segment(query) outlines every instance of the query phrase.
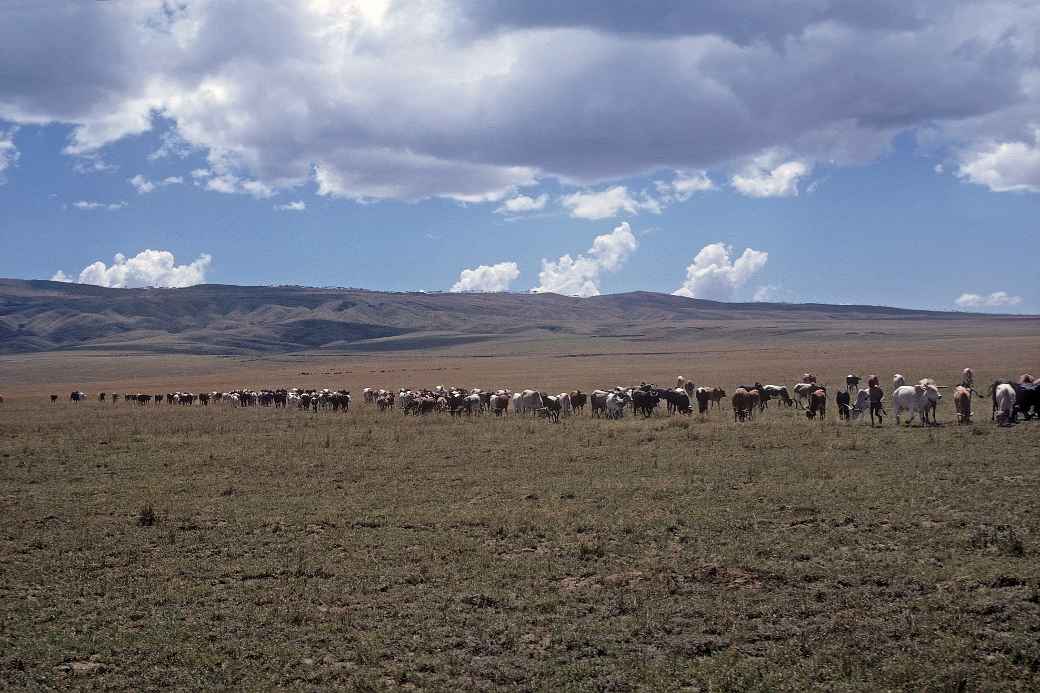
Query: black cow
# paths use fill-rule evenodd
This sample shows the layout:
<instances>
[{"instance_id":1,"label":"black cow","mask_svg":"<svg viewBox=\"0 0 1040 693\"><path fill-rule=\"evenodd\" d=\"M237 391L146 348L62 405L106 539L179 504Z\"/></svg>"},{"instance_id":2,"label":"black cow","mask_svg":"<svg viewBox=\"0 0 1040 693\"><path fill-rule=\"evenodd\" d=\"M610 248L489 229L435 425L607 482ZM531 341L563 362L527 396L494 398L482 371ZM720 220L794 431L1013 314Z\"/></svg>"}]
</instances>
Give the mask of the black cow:
<instances>
[{"instance_id":1,"label":"black cow","mask_svg":"<svg viewBox=\"0 0 1040 693\"><path fill-rule=\"evenodd\" d=\"M660 401L659 390L638 388L632 392L632 402L634 411L640 413L646 418L652 416L654 410L658 405Z\"/></svg>"},{"instance_id":2,"label":"black cow","mask_svg":"<svg viewBox=\"0 0 1040 693\"><path fill-rule=\"evenodd\" d=\"M841 420L849 420L851 415L851 400L849 390L844 391L838 391L836 394L836 401L839 418Z\"/></svg>"},{"instance_id":3,"label":"black cow","mask_svg":"<svg viewBox=\"0 0 1040 693\"><path fill-rule=\"evenodd\" d=\"M667 403L669 411L677 411L682 414L687 415L692 414L692 410L689 395L684 391L679 392L665 389L659 389L655 392L659 398L664 399Z\"/></svg>"}]
</instances>

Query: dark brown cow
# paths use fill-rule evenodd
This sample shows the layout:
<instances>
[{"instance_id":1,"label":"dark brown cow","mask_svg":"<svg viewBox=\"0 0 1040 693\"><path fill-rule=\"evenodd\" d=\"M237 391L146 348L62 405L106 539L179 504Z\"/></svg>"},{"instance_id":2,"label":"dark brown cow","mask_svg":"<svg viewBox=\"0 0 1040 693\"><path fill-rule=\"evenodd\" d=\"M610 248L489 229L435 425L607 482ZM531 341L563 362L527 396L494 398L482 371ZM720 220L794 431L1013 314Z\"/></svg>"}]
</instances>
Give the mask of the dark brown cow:
<instances>
[{"instance_id":1,"label":"dark brown cow","mask_svg":"<svg viewBox=\"0 0 1040 693\"><path fill-rule=\"evenodd\" d=\"M570 397L573 410L576 412L583 411L588 399L588 395L579 389L570 393Z\"/></svg>"}]
</instances>

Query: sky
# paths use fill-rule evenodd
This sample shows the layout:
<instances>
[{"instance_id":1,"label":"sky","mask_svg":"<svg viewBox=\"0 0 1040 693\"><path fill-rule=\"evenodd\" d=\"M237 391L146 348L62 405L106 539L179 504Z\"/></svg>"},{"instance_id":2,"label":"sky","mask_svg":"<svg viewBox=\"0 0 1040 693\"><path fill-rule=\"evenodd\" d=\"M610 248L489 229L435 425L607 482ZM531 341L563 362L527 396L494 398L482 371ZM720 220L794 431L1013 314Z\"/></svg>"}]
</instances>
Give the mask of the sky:
<instances>
[{"instance_id":1,"label":"sky","mask_svg":"<svg viewBox=\"0 0 1040 693\"><path fill-rule=\"evenodd\" d=\"M5 0L0 15L0 276L123 286L191 286L200 283L339 286L398 291L535 291L584 296L642 290L717 300L875 304L946 310L1040 313L1040 3L1030 1L886 0L749 0L743 3L513 0L182 0L67 3L50 0Z\"/></svg>"}]
</instances>

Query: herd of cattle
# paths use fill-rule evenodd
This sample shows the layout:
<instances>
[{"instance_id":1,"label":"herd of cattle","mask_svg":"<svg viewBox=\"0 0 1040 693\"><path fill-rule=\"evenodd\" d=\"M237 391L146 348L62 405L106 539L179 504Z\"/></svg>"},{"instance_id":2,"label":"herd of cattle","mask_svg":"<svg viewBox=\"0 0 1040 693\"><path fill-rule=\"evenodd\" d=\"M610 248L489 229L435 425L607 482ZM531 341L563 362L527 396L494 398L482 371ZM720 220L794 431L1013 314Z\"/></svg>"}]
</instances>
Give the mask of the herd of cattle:
<instances>
[{"instance_id":1,"label":"herd of cattle","mask_svg":"<svg viewBox=\"0 0 1040 693\"><path fill-rule=\"evenodd\" d=\"M448 388L386 390L377 388L363 388L362 401L383 411L398 410L409 416L445 412L453 416L496 415L540 415L556 423L562 418L583 413L587 405L593 418L621 419L629 407L633 413L650 418L664 401L668 413L692 415L694 403L702 415L720 406L727 393L719 387L699 387L680 375L674 388L662 388L645 382L638 386L597 389L587 393L579 390L550 394L531 389L518 391ZM98 401L185 406L219 404L227 406L288 408L347 412L351 404L350 390L294 389L237 390L226 392L122 393L98 393ZM1040 415L1040 384L1026 373L1015 381L997 380L983 393L975 389L972 369L963 369L961 383L953 389L954 408L959 424L972 422L972 396L989 398L992 403L992 419L1003 426ZM750 421L772 403L802 409L809 419L825 419L829 392L808 372L792 387L758 383L737 386L730 397L734 421ZM908 425L919 417L923 424L933 424L943 388L927 378L910 385L902 374L894 375L891 401L896 424L908 413ZM870 412L870 423L886 414L877 376L868 377L868 388L858 388L861 378L851 374L846 377L845 387L834 394L839 419L853 421ZM74 391L68 399L77 402L87 399L86 392ZM51 403L59 397L51 394Z\"/></svg>"}]
</instances>

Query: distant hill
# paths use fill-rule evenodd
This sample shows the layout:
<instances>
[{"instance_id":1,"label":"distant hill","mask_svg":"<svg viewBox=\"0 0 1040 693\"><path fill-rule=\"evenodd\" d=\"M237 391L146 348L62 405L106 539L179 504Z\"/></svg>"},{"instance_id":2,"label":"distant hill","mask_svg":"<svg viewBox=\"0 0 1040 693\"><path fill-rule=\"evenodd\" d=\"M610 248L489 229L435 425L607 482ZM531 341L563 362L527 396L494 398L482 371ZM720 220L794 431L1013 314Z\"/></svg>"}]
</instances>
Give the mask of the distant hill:
<instances>
[{"instance_id":1,"label":"distant hill","mask_svg":"<svg viewBox=\"0 0 1040 693\"><path fill-rule=\"evenodd\" d=\"M528 336L574 335L635 338L647 340L681 337L696 326L715 321L763 320L812 322L826 320L869 321L909 319L954 321L981 318L972 314L908 310L883 307L810 304L723 303L648 292L607 295L581 299L551 294L508 294L394 293L349 289L204 285L180 289L111 289L72 283L0 279L0 354L76 349L170 353L231 354L272 353L312 350L367 351L407 350ZM985 316L991 320L1036 320L1031 318Z\"/></svg>"}]
</instances>

